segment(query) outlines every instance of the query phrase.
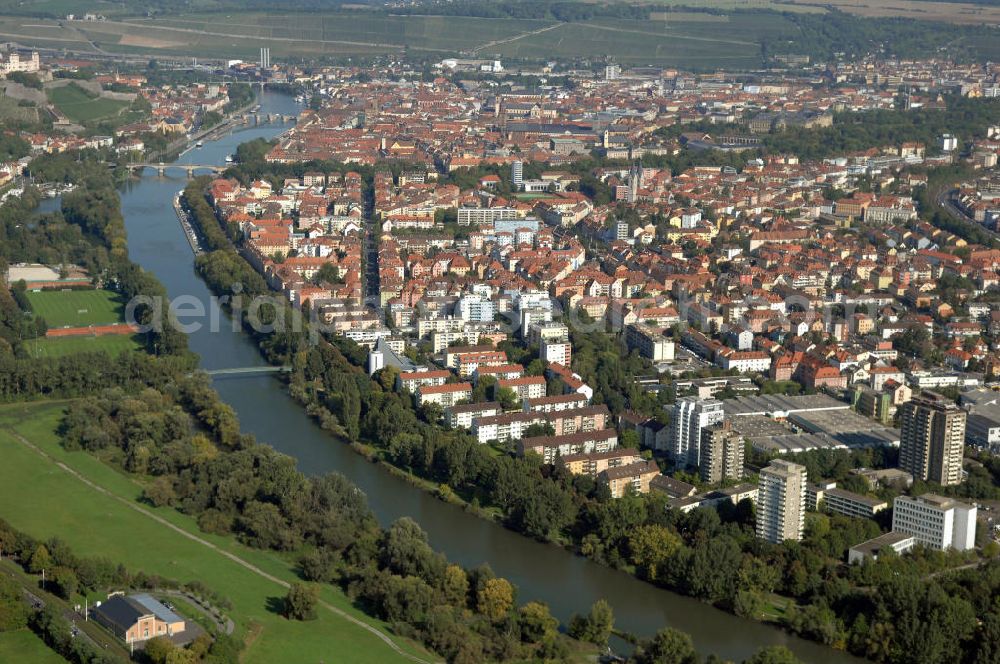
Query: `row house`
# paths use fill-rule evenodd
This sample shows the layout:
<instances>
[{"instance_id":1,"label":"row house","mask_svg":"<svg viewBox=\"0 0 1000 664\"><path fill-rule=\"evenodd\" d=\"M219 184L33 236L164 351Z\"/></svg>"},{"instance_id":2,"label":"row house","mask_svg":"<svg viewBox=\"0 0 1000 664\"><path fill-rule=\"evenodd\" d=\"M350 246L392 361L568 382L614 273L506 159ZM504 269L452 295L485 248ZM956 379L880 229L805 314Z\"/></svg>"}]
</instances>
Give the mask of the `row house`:
<instances>
[{"instance_id":1,"label":"row house","mask_svg":"<svg viewBox=\"0 0 1000 664\"><path fill-rule=\"evenodd\" d=\"M618 448L610 450L587 453L579 453L559 456L558 465L575 475L585 474L596 479L603 472L609 469L639 463L643 461L638 449L629 448Z\"/></svg>"},{"instance_id":2,"label":"row house","mask_svg":"<svg viewBox=\"0 0 1000 664\"><path fill-rule=\"evenodd\" d=\"M443 407L453 406L463 401L469 401L472 397L472 383L462 382L464 383L448 383L437 385L421 385L416 391L418 405L422 407L430 403Z\"/></svg>"},{"instance_id":3,"label":"row house","mask_svg":"<svg viewBox=\"0 0 1000 664\"><path fill-rule=\"evenodd\" d=\"M446 370L432 370L428 371L402 372L397 376L395 388L398 391L407 391L412 393L416 392L418 388L426 386L439 386L445 384L448 378L452 375L450 371Z\"/></svg>"},{"instance_id":4,"label":"row house","mask_svg":"<svg viewBox=\"0 0 1000 664\"><path fill-rule=\"evenodd\" d=\"M613 429L603 429L595 431L585 431L556 436L539 436L521 439L517 445L517 452L521 457L530 453L537 454L547 464L555 464L559 458L566 457L577 454L585 454L606 453L617 448L618 442L617 432Z\"/></svg>"}]
</instances>

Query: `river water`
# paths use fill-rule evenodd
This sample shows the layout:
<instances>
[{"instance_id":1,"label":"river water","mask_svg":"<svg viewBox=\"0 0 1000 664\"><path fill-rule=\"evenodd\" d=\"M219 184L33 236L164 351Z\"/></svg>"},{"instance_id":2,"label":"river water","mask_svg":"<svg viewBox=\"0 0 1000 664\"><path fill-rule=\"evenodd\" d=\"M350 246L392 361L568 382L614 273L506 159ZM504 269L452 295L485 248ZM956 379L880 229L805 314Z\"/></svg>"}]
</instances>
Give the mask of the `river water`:
<instances>
[{"instance_id":1,"label":"river water","mask_svg":"<svg viewBox=\"0 0 1000 664\"><path fill-rule=\"evenodd\" d=\"M349 478L367 494L369 504L382 525L404 516L414 518L428 534L432 545L451 560L470 567L487 561L498 575L506 577L519 588L518 601L546 601L553 614L565 622L573 612L585 612L594 601L603 597L613 606L617 627L645 637L668 625L690 633L700 653L713 653L738 662L765 645L786 644L805 662L819 664L845 664L863 661L790 635L766 625L743 620L695 600L662 590L553 546L538 543L440 501L368 461L322 431L286 393L281 383L269 375L216 376L214 384L223 399L237 411L243 430L297 460L299 469L311 475L337 471ZM189 333L190 347L200 355L202 369L265 366L253 342L227 322L193 268L193 255L171 205L174 196L185 186L185 172L169 168L163 177L148 168L145 173L122 187L121 196L131 258L162 280L171 298L194 297L223 324L214 332L208 324ZM243 126L182 156L179 163L221 165L240 143L259 137L271 138L286 127L276 124ZM260 99L263 112L294 114L299 110L291 97L265 92Z\"/></svg>"}]
</instances>

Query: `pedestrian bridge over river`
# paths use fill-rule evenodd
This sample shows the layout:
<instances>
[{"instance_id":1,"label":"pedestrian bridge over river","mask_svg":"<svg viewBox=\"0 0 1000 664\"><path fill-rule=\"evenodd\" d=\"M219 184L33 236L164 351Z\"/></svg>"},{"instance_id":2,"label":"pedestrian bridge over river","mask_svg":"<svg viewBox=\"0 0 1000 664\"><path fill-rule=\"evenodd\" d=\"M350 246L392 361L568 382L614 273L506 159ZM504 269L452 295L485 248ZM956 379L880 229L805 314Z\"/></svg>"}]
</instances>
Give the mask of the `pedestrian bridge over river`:
<instances>
[{"instance_id":1,"label":"pedestrian bridge over river","mask_svg":"<svg viewBox=\"0 0 1000 664\"><path fill-rule=\"evenodd\" d=\"M207 370L204 372L210 376L244 375L253 374L280 373L289 373L293 369L289 366L257 366L255 367L244 367Z\"/></svg>"}]
</instances>

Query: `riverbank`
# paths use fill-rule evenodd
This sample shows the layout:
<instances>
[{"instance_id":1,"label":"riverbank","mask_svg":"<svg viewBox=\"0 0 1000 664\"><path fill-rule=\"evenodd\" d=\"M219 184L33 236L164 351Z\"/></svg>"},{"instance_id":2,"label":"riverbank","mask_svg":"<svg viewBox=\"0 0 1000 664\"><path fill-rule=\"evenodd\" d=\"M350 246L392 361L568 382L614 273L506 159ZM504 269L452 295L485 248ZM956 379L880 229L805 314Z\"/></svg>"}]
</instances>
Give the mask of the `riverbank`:
<instances>
[{"instance_id":1,"label":"riverbank","mask_svg":"<svg viewBox=\"0 0 1000 664\"><path fill-rule=\"evenodd\" d=\"M204 253L197 233L191 223L189 215L182 207L180 193L173 200L173 207L179 221L194 255L197 256Z\"/></svg>"}]
</instances>

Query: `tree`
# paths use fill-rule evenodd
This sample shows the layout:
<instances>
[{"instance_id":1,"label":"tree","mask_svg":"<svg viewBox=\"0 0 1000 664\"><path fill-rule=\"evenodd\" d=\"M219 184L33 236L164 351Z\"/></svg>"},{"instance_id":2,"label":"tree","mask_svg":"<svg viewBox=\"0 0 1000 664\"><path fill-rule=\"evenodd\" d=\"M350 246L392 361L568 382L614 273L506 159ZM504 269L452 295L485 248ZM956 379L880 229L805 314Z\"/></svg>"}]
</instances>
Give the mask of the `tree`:
<instances>
[{"instance_id":1,"label":"tree","mask_svg":"<svg viewBox=\"0 0 1000 664\"><path fill-rule=\"evenodd\" d=\"M770 646L760 650L747 660L744 660L744 664L802 664L800 660L785 646Z\"/></svg>"},{"instance_id":2,"label":"tree","mask_svg":"<svg viewBox=\"0 0 1000 664\"><path fill-rule=\"evenodd\" d=\"M525 375L532 376L539 376L544 375L545 369L545 363L537 357L529 363L525 369Z\"/></svg>"},{"instance_id":3,"label":"tree","mask_svg":"<svg viewBox=\"0 0 1000 664\"><path fill-rule=\"evenodd\" d=\"M548 606L543 603L535 602L530 602L521 607L519 614L522 641L533 643L541 642L550 639L555 635L558 625L558 620L551 616Z\"/></svg>"},{"instance_id":4,"label":"tree","mask_svg":"<svg viewBox=\"0 0 1000 664\"><path fill-rule=\"evenodd\" d=\"M512 586L506 579L498 578L486 580L477 594L477 607L480 613L492 622L498 622L508 615L514 604L514 591Z\"/></svg>"},{"instance_id":5,"label":"tree","mask_svg":"<svg viewBox=\"0 0 1000 664\"><path fill-rule=\"evenodd\" d=\"M495 398L501 405L505 411L509 411L518 407L520 401L516 392L511 387L501 387L496 391Z\"/></svg>"},{"instance_id":6,"label":"tree","mask_svg":"<svg viewBox=\"0 0 1000 664\"><path fill-rule=\"evenodd\" d=\"M144 649L145 655L151 664L166 664L172 652L178 649L167 637L160 637L155 637L146 642Z\"/></svg>"},{"instance_id":7,"label":"tree","mask_svg":"<svg viewBox=\"0 0 1000 664\"><path fill-rule=\"evenodd\" d=\"M189 650L181 648L176 648L168 654L165 664L195 664L196 660L195 654Z\"/></svg>"},{"instance_id":8,"label":"tree","mask_svg":"<svg viewBox=\"0 0 1000 664\"><path fill-rule=\"evenodd\" d=\"M32 553L28 561L28 571L34 574L39 574L43 570L52 566L52 561L48 550L44 544L38 544Z\"/></svg>"},{"instance_id":9,"label":"tree","mask_svg":"<svg viewBox=\"0 0 1000 664\"><path fill-rule=\"evenodd\" d=\"M568 633L574 638L600 645L606 645L612 631L614 622L613 612L607 601L600 599L593 604L587 616L572 615L568 629Z\"/></svg>"},{"instance_id":10,"label":"tree","mask_svg":"<svg viewBox=\"0 0 1000 664\"><path fill-rule=\"evenodd\" d=\"M159 476L144 489L143 494L144 498L151 503L154 507L168 506L173 504L177 498L172 481L169 477L163 476Z\"/></svg>"},{"instance_id":11,"label":"tree","mask_svg":"<svg viewBox=\"0 0 1000 664\"><path fill-rule=\"evenodd\" d=\"M339 270L335 264L329 262L323 264L315 274L313 278L314 283L319 284L323 283L338 284L344 283L343 279L340 277Z\"/></svg>"},{"instance_id":12,"label":"tree","mask_svg":"<svg viewBox=\"0 0 1000 664\"><path fill-rule=\"evenodd\" d=\"M758 591L751 589L742 589L737 592L733 601L733 610L738 616L746 618L754 619L760 614L764 607L764 599Z\"/></svg>"},{"instance_id":13,"label":"tree","mask_svg":"<svg viewBox=\"0 0 1000 664\"><path fill-rule=\"evenodd\" d=\"M317 619L316 606L318 602L318 592L316 588L299 583L292 583L284 600L284 612L287 619L304 621Z\"/></svg>"},{"instance_id":14,"label":"tree","mask_svg":"<svg viewBox=\"0 0 1000 664\"><path fill-rule=\"evenodd\" d=\"M628 541L631 562L639 567L645 577L651 580L656 580L660 575L661 567L681 548L681 540L677 535L667 528L659 525L645 525L638 528L629 536Z\"/></svg>"},{"instance_id":15,"label":"tree","mask_svg":"<svg viewBox=\"0 0 1000 664\"><path fill-rule=\"evenodd\" d=\"M1000 613L990 612L983 617L974 643L972 660L974 664L994 664L1000 660ZM2 629L2 623L0 623L0 629Z\"/></svg>"},{"instance_id":16,"label":"tree","mask_svg":"<svg viewBox=\"0 0 1000 664\"><path fill-rule=\"evenodd\" d=\"M633 657L633 661L637 664L698 664L700 658L695 650L690 636L674 628L666 628L657 632L652 639L640 643Z\"/></svg>"},{"instance_id":17,"label":"tree","mask_svg":"<svg viewBox=\"0 0 1000 664\"><path fill-rule=\"evenodd\" d=\"M461 567L453 564L447 567L445 571L442 583L442 590L449 604L455 606L465 608L468 599L469 583L467 572Z\"/></svg>"},{"instance_id":18,"label":"tree","mask_svg":"<svg viewBox=\"0 0 1000 664\"><path fill-rule=\"evenodd\" d=\"M73 570L67 567L54 567L48 577L57 595L65 599L70 599L77 590L79 586L77 575Z\"/></svg>"}]
</instances>

